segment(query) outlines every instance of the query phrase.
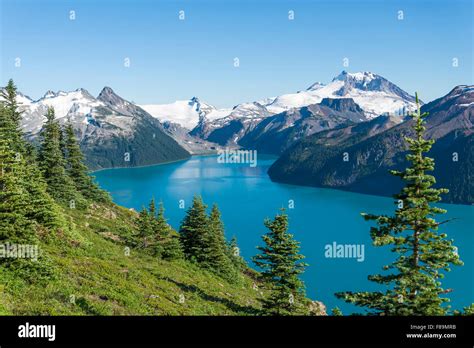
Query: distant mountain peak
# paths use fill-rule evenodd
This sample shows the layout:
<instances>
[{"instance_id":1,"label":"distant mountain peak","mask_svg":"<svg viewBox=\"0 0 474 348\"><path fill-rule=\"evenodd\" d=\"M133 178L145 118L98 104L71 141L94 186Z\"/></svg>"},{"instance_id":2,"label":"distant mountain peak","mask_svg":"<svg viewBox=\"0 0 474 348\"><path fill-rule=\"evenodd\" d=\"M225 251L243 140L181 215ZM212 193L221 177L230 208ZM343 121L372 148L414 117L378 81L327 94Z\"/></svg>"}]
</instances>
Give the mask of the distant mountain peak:
<instances>
[{"instance_id":1,"label":"distant mountain peak","mask_svg":"<svg viewBox=\"0 0 474 348\"><path fill-rule=\"evenodd\" d=\"M101 91L98 96L97 99L105 98L117 95L111 87L107 86L105 86Z\"/></svg>"},{"instance_id":2,"label":"distant mountain peak","mask_svg":"<svg viewBox=\"0 0 474 348\"><path fill-rule=\"evenodd\" d=\"M317 90L324 87L325 85L323 83L319 82L316 82L314 83L306 89L308 90L306 91L312 91Z\"/></svg>"},{"instance_id":3,"label":"distant mountain peak","mask_svg":"<svg viewBox=\"0 0 474 348\"><path fill-rule=\"evenodd\" d=\"M462 94L468 93L470 94L474 93L474 85L460 85L456 86L449 92L447 96L456 96Z\"/></svg>"},{"instance_id":4,"label":"distant mountain peak","mask_svg":"<svg viewBox=\"0 0 474 348\"><path fill-rule=\"evenodd\" d=\"M52 98L56 96L56 93L51 90L48 90L44 95L42 98L43 99Z\"/></svg>"},{"instance_id":5,"label":"distant mountain peak","mask_svg":"<svg viewBox=\"0 0 474 348\"><path fill-rule=\"evenodd\" d=\"M98 95L97 100L101 101L109 105L124 104L125 100L114 92L114 91L111 87L105 86Z\"/></svg>"},{"instance_id":6,"label":"distant mountain peak","mask_svg":"<svg viewBox=\"0 0 474 348\"><path fill-rule=\"evenodd\" d=\"M368 71L360 72L350 73L345 70L343 70L339 75L335 77L332 81L346 81L350 80L361 81L371 81L378 78L382 78L382 77L378 75Z\"/></svg>"}]
</instances>

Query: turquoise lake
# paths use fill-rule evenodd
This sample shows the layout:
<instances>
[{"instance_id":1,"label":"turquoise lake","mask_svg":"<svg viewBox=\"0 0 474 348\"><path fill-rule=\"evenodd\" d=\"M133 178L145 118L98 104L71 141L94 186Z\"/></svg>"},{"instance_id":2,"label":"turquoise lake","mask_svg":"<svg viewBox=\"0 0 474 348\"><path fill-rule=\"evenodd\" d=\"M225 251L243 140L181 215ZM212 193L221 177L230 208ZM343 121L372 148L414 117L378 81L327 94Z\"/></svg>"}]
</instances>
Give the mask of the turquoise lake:
<instances>
[{"instance_id":1,"label":"turquoise lake","mask_svg":"<svg viewBox=\"0 0 474 348\"><path fill-rule=\"evenodd\" d=\"M370 223L364 221L359 213L363 212L392 214L395 208L391 198L351 193L337 190L297 186L273 183L266 172L276 157L259 155L257 166L253 168L246 164L218 164L216 156L198 156L184 161L147 167L112 169L95 172L96 179L104 189L108 190L117 204L138 210L153 198L164 203L166 216L170 224L177 230L194 195L201 195L207 204L217 203L221 211L228 240L234 235L238 238L241 255L248 261L257 252L256 246L262 244L261 235L267 232L263 224L264 218L272 218L282 207L287 208L290 226L289 230L301 244L301 250L309 266L303 276L308 297L323 302L329 310L337 306L346 314L362 310L337 299L334 292L349 290L353 291L376 289L376 285L367 280L367 275L382 272L380 268L394 258L386 248L373 247L369 235ZM444 288L454 289L447 295L451 300L452 309L459 309L474 302L474 261L473 257L474 227L474 206L438 204L449 211L443 216L439 216L439 221L451 218L457 218L441 227L454 241L465 266L454 266L443 281ZM364 259L361 263L355 258L325 258L325 246L334 242L341 244L353 244L364 245ZM180 209L180 199L185 201L185 209ZM295 204L292 209L288 209L291 201Z\"/></svg>"}]
</instances>

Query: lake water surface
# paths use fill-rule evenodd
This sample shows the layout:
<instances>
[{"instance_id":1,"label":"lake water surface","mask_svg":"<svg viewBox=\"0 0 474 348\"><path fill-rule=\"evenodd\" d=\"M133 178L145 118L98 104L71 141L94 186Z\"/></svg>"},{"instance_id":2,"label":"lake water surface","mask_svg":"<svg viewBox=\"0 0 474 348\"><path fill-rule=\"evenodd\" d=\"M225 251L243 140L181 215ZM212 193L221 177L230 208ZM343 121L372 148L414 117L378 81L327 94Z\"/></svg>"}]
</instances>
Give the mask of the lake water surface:
<instances>
[{"instance_id":1,"label":"lake water surface","mask_svg":"<svg viewBox=\"0 0 474 348\"><path fill-rule=\"evenodd\" d=\"M334 297L335 292L347 290L354 291L376 289L376 285L367 280L367 275L381 272L381 266L390 262L394 256L384 248L372 247L369 235L370 224L360 216L361 212L393 214L394 206L392 198L358 194L335 190L279 184L271 181L266 173L276 157L259 155L257 167L252 168L247 164L218 164L216 156L197 156L185 161L148 167L112 169L94 173L100 185L111 193L115 202L121 205L138 210L153 198L164 203L168 222L177 230L186 211L178 206L181 199L188 209L194 195L201 195L207 204L217 203L221 211L228 240L234 235L238 238L241 253L248 262L257 251L255 247L261 244L261 235L267 232L263 224L264 218L272 218L282 207L288 208L290 201L294 202L294 209L287 209L289 217L290 231L301 244L301 251L306 257L306 261L309 265L303 277L309 298L320 300L330 309L339 306L345 315L360 310ZM453 288L452 292L448 294L453 308L461 308L474 302L474 283L473 236L474 206L439 204L449 212L438 219L457 218L441 228L454 240L465 266L453 268L443 281L444 288ZM325 258L325 246L335 242L339 244L353 244L364 245L364 258L361 262L354 258Z\"/></svg>"}]
</instances>

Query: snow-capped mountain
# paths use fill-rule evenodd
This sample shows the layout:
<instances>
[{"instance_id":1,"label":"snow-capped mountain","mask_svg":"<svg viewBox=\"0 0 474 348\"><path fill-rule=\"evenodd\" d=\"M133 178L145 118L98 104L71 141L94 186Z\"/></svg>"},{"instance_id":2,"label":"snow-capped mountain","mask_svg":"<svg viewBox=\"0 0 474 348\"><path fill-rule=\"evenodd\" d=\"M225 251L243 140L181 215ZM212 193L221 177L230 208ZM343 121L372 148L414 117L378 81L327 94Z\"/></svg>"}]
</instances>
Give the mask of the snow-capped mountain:
<instances>
[{"instance_id":1,"label":"snow-capped mountain","mask_svg":"<svg viewBox=\"0 0 474 348\"><path fill-rule=\"evenodd\" d=\"M138 105L154 117L158 119L162 122L167 122L176 123L190 130L197 126L200 120L204 117L210 121L227 116L232 111L229 109L217 109L213 106L200 101L198 97L194 97L189 100L179 100L169 104L152 104Z\"/></svg>"},{"instance_id":2,"label":"snow-capped mountain","mask_svg":"<svg viewBox=\"0 0 474 348\"><path fill-rule=\"evenodd\" d=\"M278 97L271 103L266 106L269 111L276 113L282 112L290 108L299 107L320 103L323 98L352 98L364 111L367 116L371 118L388 113L390 114L401 115L415 109L415 98L404 91L397 86L381 76L370 72L364 72L350 73L343 71L339 75L334 78L331 83L325 85L318 82L312 85L304 91L296 93L283 95Z\"/></svg>"},{"instance_id":3,"label":"snow-capped mountain","mask_svg":"<svg viewBox=\"0 0 474 348\"><path fill-rule=\"evenodd\" d=\"M266 107L258 102L251 103L244 103L236 105L227 116L213 120L209 120L207 116L201 118L199 124L189 133L195 136L205 139L223 146L237 146L239 141L245 134L254 129L255 126L268 116L273 115Z\"/></svg>"},{"instance_id":4,"label":"snow-capped mountain","mask_svg":"<svg viewBox=\"0 0 474 348\"><path fill-rule=\"evenodd\" d=\"M304 138L283 152L279 159L271 166L268 172L272 180L283 183L335 188L368 194L392 195L400 190L403 183L398 177L387 175L390 170L401 170L408 165L406 158L407 147L406 136L414 137L413 124L414 120L409 117L403 122L396 122L401 118L393 115L379 117L371 120L319 132ZM425 121L425 138L436 140L428 155L436 162L434 173L437 187L449 188L449 192L443 195L443 202L474 204L474 119L474 85L459 85L444 96L421 106L421 113L428 112ZM350 154L349 161L345 163L341 159L344 153Z\"/></svg>"},{"instance_id":5,"label":"snow-capped mountain","mask_svg":"<svg viewBox=\"0 0 474 348\"><path fill-rule=\"evenodd\" d=\"M115 94L111 88L105 87L96 99L86 89L79 89L69 92L55 92L49 91L41 98L36 101L18 92L17 101L22 112L22 128L29 138L35 140L40 132L46 119L45 115L49 106L55 109L55 115L60 124L70 122L73 126L86 156L86 161L92 169L109 167L153 164L165 161L187 158L190 154L174 140L163 128L159 121L154 118L141 108ZM125 159L125 153L130 155Z\"/></svg>"},{"instance_id":6,"label":"snow-capped mountain","mask_svg":"<svg viewBox=\"0 0 474 348\"><path fill-rule=\"evenodd\" d=\"M336 110L327 113L326 107L330 109L335 106L334 100L345 99L344 105L353 101L361 110L359 119L370 119L385 113L401 115L413 110L415 106L413 97L381 76L369 72L349 73L344 71L327 84L316 82L304 91L239 104L231 108L218 109L194 97L189 100L180 100L170 104L155 104L137 105L116 95L111 88L105 87L96 98L83 88L69 92L57 91L48 91L40 100L34 100L22 94L18 94L18 101L23 112L23 126L26 133L33 138L39 133L45 120L45 115L48 107L54 107L57 119L62 123L71 121L80 139L82 147L91 147L85 152L103 151L94 145L106 139L120 139L124 141L119 151L124 152L123 147L127 147L127 139L132 139L137 134L152 134L159 138L172 136L180 145L170 139L170 152L186 156L184 148L193 153L207 152L215 147L212 143L222 146L252 146L247 140L253 139L255 134L248 136L261 122L269 117L284 113L282 119L287 120L281 125L275 126L277 122L271 122L272 126L258 127L258 139L264 139L266 131L291 128L301 136L339 124L343 118ZM91 159L92 167L119 166L114 162L99 157ZM304 108L313 105L321 106L311 108L314 112L311 117L306 117ZM321 105L324 100L331 101L332 105ZM161 155L166 149L162 148L157 153L161 159ZM138 146L145 147L146 140ZM145 124L150 125L149 129L143 128ZM336 115L339 119L330 119ZM245 145L241 141L246 137ZM167 124L166 128L160 121Z\"/></svg>"},{"instance_id":7,"label":"snow-capped mountain","mask_svg":"<svg viewBox=\"0 0 474 348\"><path fill-rule=\"evenodd\" d=\"M35 101L30 98L19 93L17 99L20 109L23 113L23 128L25 132L32 135L36 135L41 129L43 124L46 120L45 115L48 107L54 107L56 118L64 121L67 119L74 123L87 125L89 122L93 122L92 109L98 107L102 104L92 96L84 89L78 89L70 92L60 91L56 93L49 90L41 99Z\"/></svg>"},{"instance_id":8,"label":"snow-capped mountain","mask_svg":"<svg viewBox=\"0 0 474 348\"><path fill-rule=\"evenodd\" d=\"M258 102L240 104L234 107L228 115L222 118L209 119L206 114L191 133L204 139L224 145L239 145L240 139L253 130L257 124L265 118L291 110L318 104L324 100L345 99L352 99L363 111L365 119L370 119L384 114L403 115L415 109L415 98L386 79L371 72L365 72L349 73L344 71L326 85L320 82L315 83L305 90L299 92L266 99Z\"/></svg>"},{"instance_id":9,"label":"snow-capped mountain","mask_svg":"<svg viewBox=\"0 0 474 348\"><path fill-rule=\"evenodd\" d=\"M333 99L325 98L318 104L314 104L298 108L293 108L273 116L267 117L263 120L252 130L239 140L239 144L244 147L254 149L264 153L279 154L293 144L301 139L322 131L335 128L347 124L356 124L367 120L363 110L350 98L341 98Z\"/></svg>"}]
</instances>

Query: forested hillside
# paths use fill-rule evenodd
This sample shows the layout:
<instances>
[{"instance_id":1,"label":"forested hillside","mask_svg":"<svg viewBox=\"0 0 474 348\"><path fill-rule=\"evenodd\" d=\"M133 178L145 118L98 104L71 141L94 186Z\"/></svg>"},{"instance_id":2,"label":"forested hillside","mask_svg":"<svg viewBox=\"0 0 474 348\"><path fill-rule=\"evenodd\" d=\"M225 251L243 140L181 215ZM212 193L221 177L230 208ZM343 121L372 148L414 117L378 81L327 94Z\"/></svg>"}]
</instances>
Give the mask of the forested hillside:
<instances>
[{"instance_id":1,"label":"forested hillside","mask_svg":"<svg viewBox=\"0 0 474 348\"><path fill-rule=\"evenodd\" d=\"M20 125L22 117L16 101L16 87L12 80L3 91L3 101L0 105L0 244L1 248L0 269L0 315L145 315L251 315L272 313L261 303L268 303L276 289L272 283L247 266L240 255L236 239L226 240L218 206L214 205L210 211L200 197L195 197L178 232L173 230L166 220L164 207L153 200L138 213L114 204L107 192L100 189L90 175L71 124L62 125L56 120L54 108L47 108L45 123L40 133L39 144L36 148L26 141ZM297 300L284 304L286 314L321 314L325 310L305 297L301 284L296 287L280 289L278 293L288 297L293 294ZM287 256L295 255L298 249L294 248Z\"/></svg>"}]
</instances>

